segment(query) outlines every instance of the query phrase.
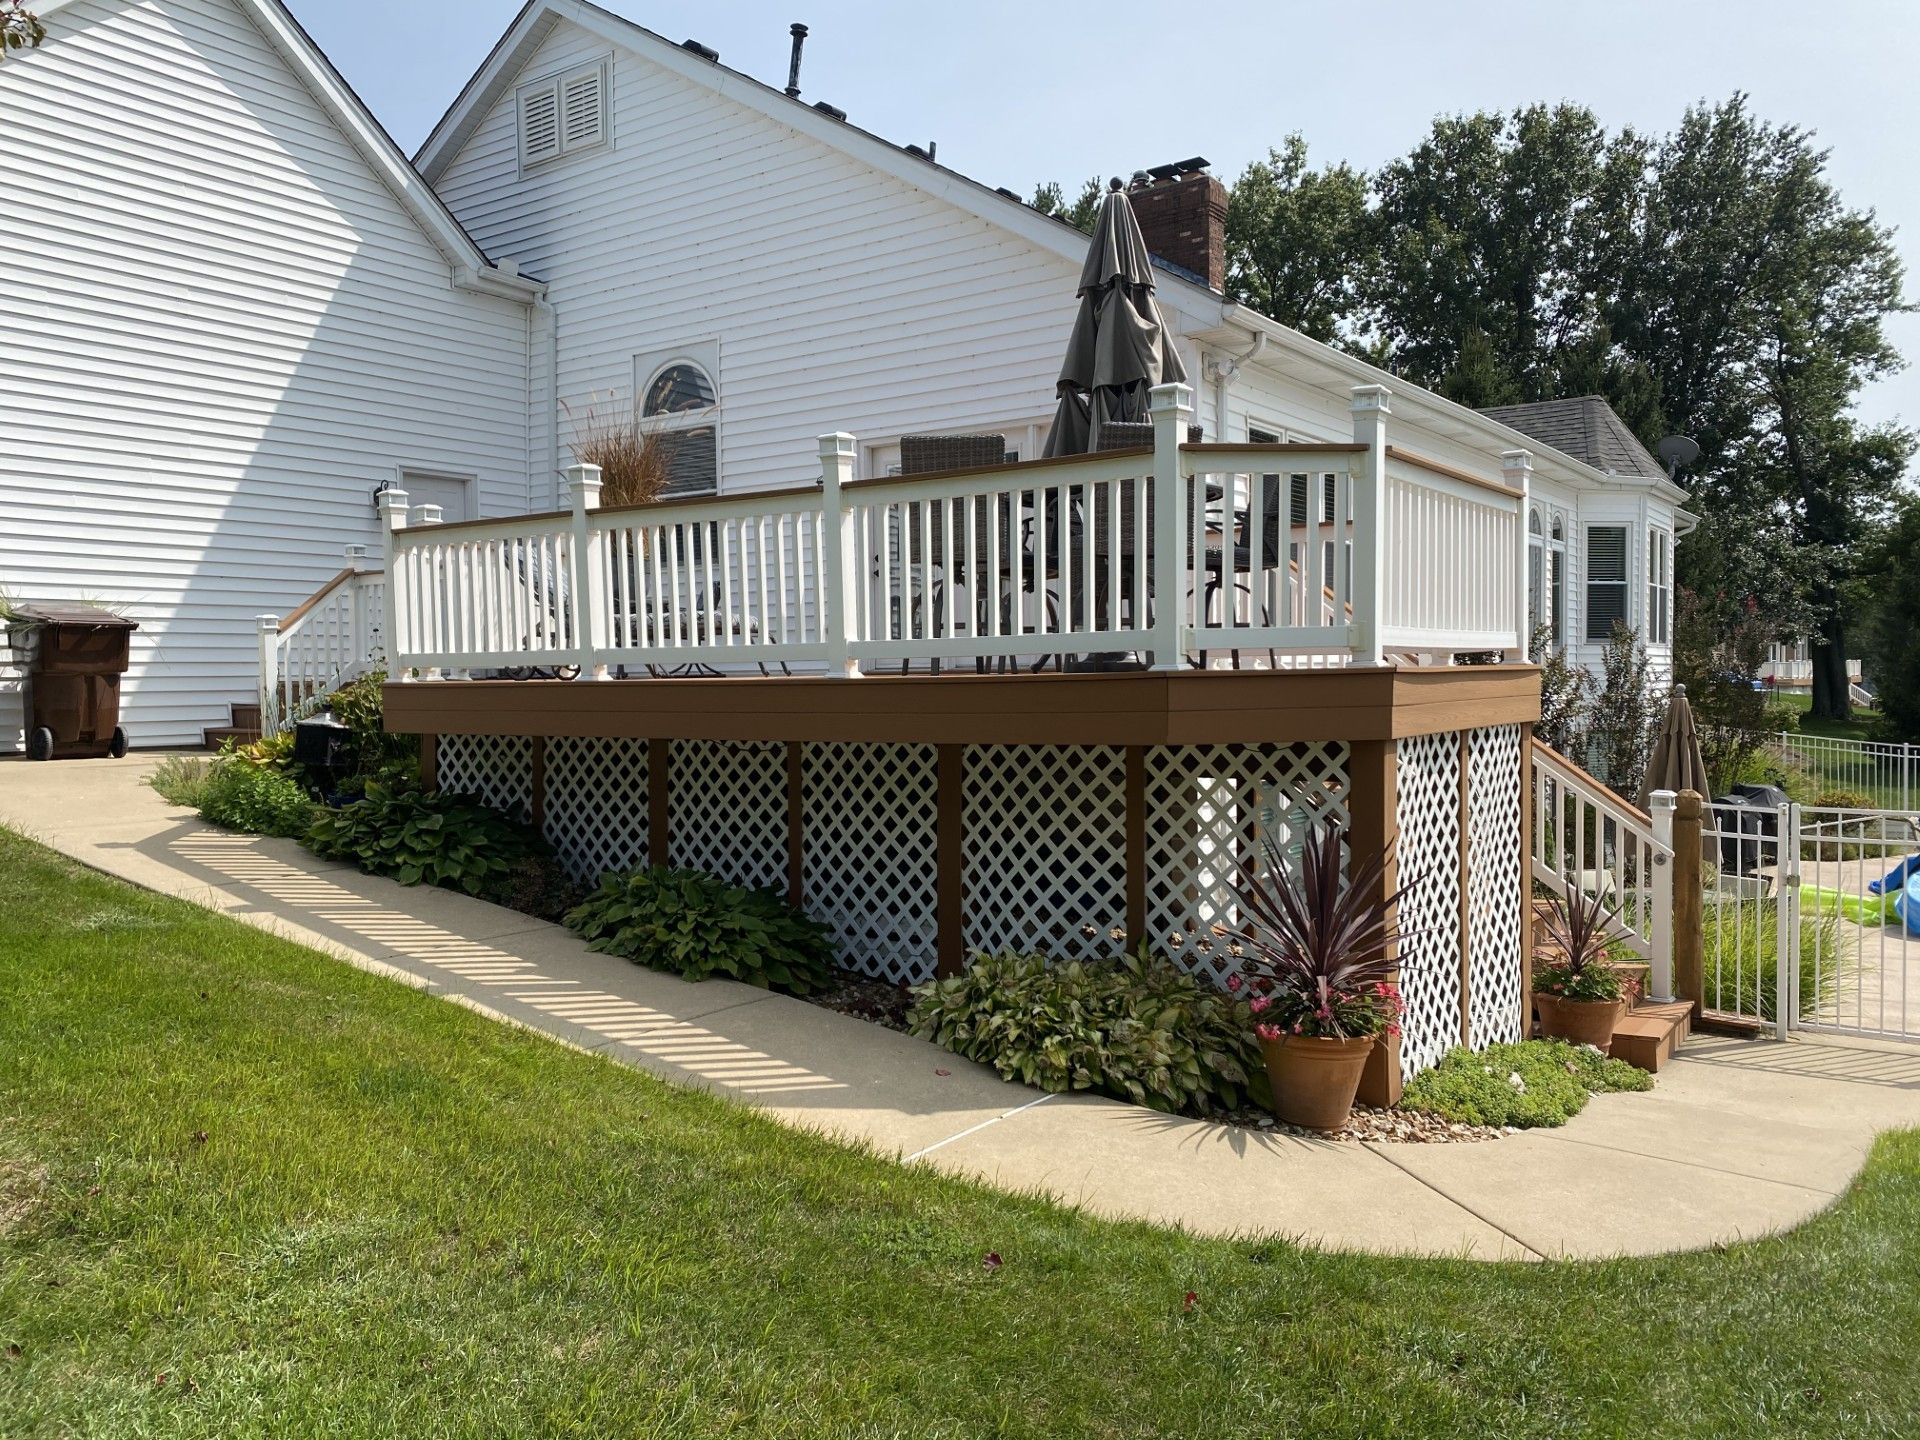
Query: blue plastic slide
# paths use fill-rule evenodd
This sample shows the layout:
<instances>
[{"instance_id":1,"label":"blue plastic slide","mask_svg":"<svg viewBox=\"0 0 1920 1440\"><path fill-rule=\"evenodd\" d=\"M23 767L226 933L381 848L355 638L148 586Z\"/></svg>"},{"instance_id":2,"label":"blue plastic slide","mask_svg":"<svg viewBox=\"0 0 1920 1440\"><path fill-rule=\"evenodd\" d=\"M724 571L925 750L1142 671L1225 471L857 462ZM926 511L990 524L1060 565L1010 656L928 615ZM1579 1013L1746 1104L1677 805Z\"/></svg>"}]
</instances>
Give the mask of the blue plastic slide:
<instances>
[{"instance_id":1,"label":"blue plastic slide","mask_svg":"<svg viewBox=\"0 0 1920 1440\"><path fill-rule=\"evenodd\" d=\"M1873 895L1895 894L1894 907L1901 916L1909 934L1920 938L1920 854L1904 860L1882 880L1869 883L1868 888Z\"/></svg>"}]
</instances>

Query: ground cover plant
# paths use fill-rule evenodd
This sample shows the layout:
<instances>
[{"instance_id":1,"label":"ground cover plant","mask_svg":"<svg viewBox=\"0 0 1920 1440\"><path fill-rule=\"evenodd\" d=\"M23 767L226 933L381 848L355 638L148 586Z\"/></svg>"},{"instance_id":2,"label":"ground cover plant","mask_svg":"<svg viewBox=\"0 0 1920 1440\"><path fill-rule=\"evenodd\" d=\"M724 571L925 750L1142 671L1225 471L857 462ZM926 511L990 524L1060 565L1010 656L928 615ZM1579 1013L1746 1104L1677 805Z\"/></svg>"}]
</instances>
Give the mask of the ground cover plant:
<instances>
[{"instance_id":1,"label":"ground cover plant","mask_svg":"<svg viewBox=\"0 0 1920 1440\"><path fill-rule=\"evenodd\" d=\"M488 807L474 797L369 782L362 800L318 813L305 836L307 846L323 857L350 861L369 874L388 876L407 886L425 882L488 898L502 893L519 866L546 848L530 828Z\"/></svg>"},{"instance_id":2,"label":"ground cover plant","mask_svg":"<svg viewBox=\"0 0 1920 1440\"><path fill-rule=\"evenodd\" d=\"M836 952L829 931L771 891L730 885L716 877L694 870L652 867L604 876L599 887L565 916L565 924L588 941L591 948L698 981L717 975L802 996L819 992L828 986Z\"/></svg>"},{"instance_id":3,"label":"ground cover plant","mask_svg":"<svg viewBox=\"0 0 1920 1440\"><path fill-rule=\"evenodd\" d=\"M1041 956L978 955L963 973L917 986L909 1031L957 1054L993 1066L1002 1077L1053 1092L1088 1089L1163 1111L1212 1116L1244 1105L1263 1070L1249 1005L1145 952L1111 961L1049 962Z\"/></svg>"},{"instance_id":4,"label":"ground cover plant","mask_svg":"<svg viewBox=\"0 0 1920 1440\"><path fill-rule=\"evenodd\" d=\"M202 817L210 823L230 830L297 839L305 834L320 809L305 787L290 775L237 754L222 755L209 770L197 793L197 804Z\"/></svg>"},{"instance_id":5,"label":"ground cover plant","mask_svg":"<svg viewBox=\"0 0 1920 1440\"><path fill-rule=\"evenodd\" d=\"M1557 1040L1534 1040L1490 1046L1477 1052L1459 1046L1406 1084L1401 1103L1406 1108L1427 1111L1461 1123L1525 1128L1561 1126L1581 1111L1592 1094L1652 1089L1654 1077L1624 1061L1604 1056L1594 1049Z\"/></svg>"},{"instance_id":6,"label":"ground cover plant","mask_svg":"<svg viewBox=\"0 0 1920 1440\"><path fill-rule=\"evenodd\" d=\"M0 833L0 1261L0 1433L12 1437L520 1436L827 1437L1501 1437L1892 1437L1920 1432L1920 1136L1889 1136L1838 1208L1787 1237L1660 1259L1501 1265L1324 1254L1275 1239L1218 1240L1094 1218L829 1143L729 1103L554 1044L200 909L139 892Z\"/></svg>"}]
</instances>

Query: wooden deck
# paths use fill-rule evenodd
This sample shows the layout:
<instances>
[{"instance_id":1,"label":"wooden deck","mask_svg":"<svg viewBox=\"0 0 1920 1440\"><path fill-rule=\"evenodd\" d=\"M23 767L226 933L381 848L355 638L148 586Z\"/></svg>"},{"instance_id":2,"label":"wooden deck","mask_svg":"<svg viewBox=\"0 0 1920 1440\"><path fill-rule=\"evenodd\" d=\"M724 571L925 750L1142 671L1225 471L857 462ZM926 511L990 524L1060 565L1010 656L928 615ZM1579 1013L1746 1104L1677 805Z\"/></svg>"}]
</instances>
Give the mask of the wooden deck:
<instances>
[{"instance_id":1,"label":"wooden deck","mask_svg":"<svg viewBox=\"0 0 1920 1440\"><path fill-rule=\"evenodd\" d=\"M386 685L385 713L388 729L419 734L978 744L1173 745L1327 740L1384 741L1448 731L1531 724L1539 715L1539 671L1532 665L1504 665L1278 671L830 677L824 676L537 680L419 681Z\"/></svg>"}]
</instances>

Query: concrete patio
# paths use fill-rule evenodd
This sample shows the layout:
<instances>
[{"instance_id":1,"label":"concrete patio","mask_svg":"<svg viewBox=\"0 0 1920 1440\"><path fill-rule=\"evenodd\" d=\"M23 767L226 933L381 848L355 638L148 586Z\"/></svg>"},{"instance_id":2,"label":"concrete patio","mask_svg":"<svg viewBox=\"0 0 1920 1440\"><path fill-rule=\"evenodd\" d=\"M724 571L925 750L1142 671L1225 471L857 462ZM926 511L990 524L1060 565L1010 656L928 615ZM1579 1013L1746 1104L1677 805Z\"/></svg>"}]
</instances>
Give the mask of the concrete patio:
<instances>
[{"instance_id":1,"label":"concrete patio","mask_svg":"<svg viewBox=\"0 0 1920 1440\"><path fill-rule=\"evenodd\" d=\"M142 783L156 756L114 762L0 763L0 821L96 869L230 915L487 1014L670 1079L736 1097L789 1122L1011 1189L1042 1190L1095 1212L1222 1234L1275 1233L1325 1247L1508 1260L1642 1254L1722 1244L1791 1227L1828 1206L1849 1185L1879 1130L1920 1124L1920 1048L1831 1040L1776 1043L1696 1038L1646 1095L1600 1096L1567 1127L1463 1145L1356 1145L1295 1139L1161 1115L1093 1096L1046 1097L913 1039L796 1000L719 980L694 985L592 952L564 929L446 891L403 887L318 859L294 843L225 833L169 806Z\"/></svg>"}]
</instances>

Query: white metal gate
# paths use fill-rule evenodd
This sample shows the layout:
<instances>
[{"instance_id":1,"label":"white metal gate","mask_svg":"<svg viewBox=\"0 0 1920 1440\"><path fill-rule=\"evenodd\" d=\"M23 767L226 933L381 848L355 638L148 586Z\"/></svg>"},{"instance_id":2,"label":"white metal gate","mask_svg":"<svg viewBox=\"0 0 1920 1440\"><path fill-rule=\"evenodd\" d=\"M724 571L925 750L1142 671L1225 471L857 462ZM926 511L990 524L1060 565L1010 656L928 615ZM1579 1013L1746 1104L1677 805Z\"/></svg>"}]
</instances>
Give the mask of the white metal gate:
<instances>
[{"instance_id":1,"label":"white metal gate","mask_svg":"<svg viewBox=\"0 0 1920 1440\"><path fill-rule=\"evenodd\" d=\"M1783 1036L1793 1028L1920 1040L1920 821L1901 811L1788 805L1773 807L1709 806L1703 832L1704 1007L1711 1012L1757 1020Z\"/></svg>"}]
</instances>

